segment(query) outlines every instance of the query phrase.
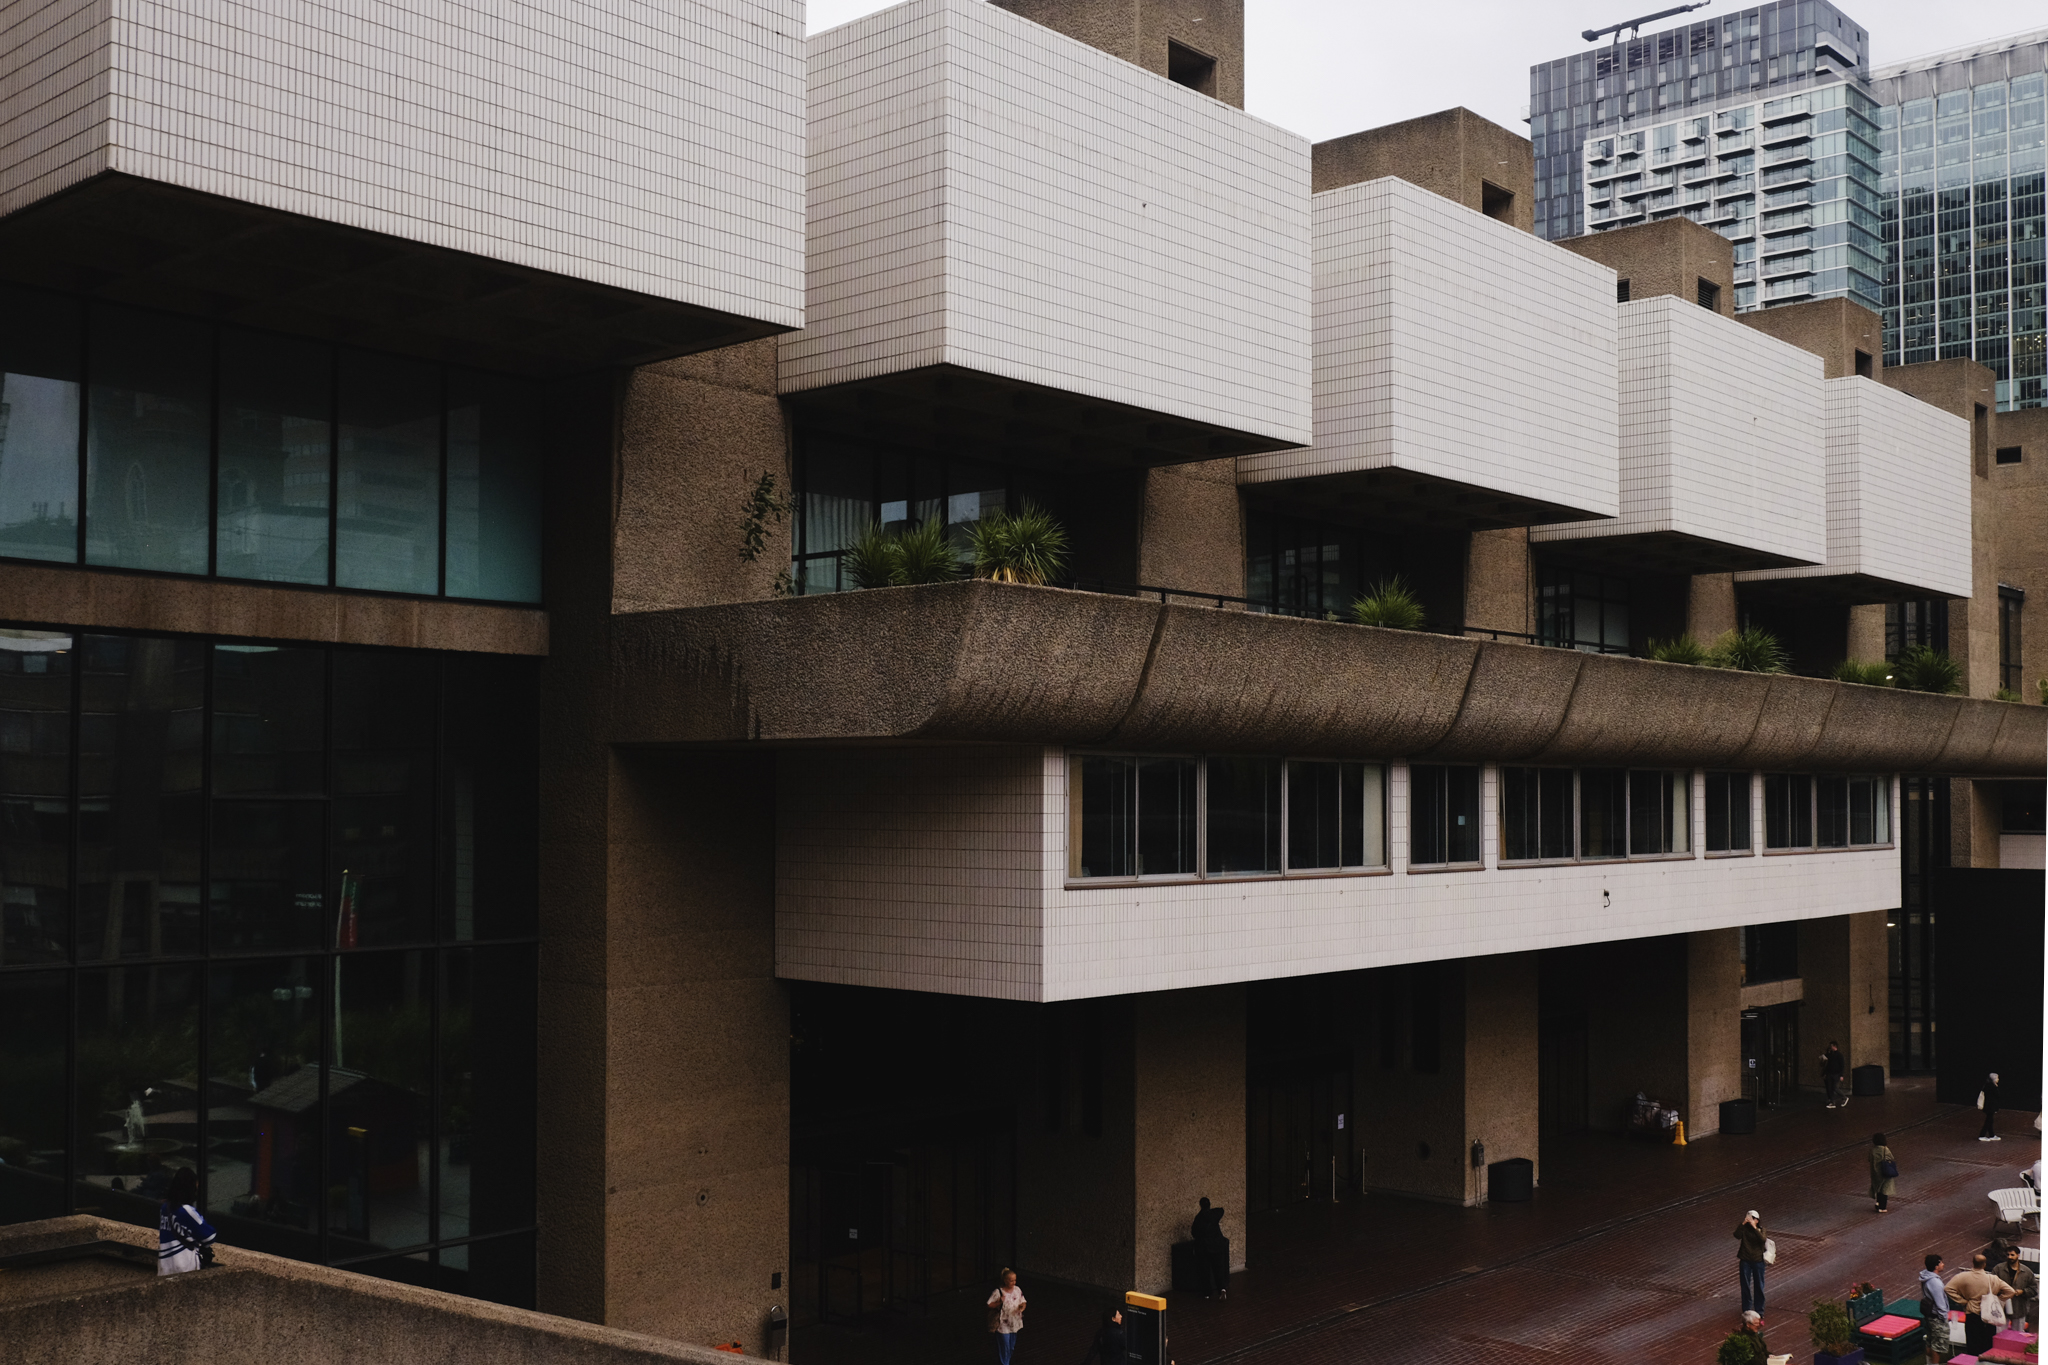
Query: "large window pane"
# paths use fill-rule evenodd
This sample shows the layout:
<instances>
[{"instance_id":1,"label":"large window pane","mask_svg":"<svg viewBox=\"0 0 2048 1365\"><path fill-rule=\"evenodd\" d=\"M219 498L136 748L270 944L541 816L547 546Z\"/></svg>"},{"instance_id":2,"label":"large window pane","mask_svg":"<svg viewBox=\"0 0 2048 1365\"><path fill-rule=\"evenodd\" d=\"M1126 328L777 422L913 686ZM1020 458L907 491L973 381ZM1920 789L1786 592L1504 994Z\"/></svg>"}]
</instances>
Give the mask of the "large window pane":
<instances>
[{"instance_id":1,"label":"large window pane","mask_svg":"<svg viewBox=\"0 0 2048 1365\"><path fill-rule=\"evenodd\" d=\"M1212 757L1207 760L1207 870L1213 874L1236 874L1280 871L1281 820L1280 761L1272 758Z\"/></svg>"},{"instance_id":2,"label":"large window pane","mask_svg":"<svg viewBox=\"0 0 2048 1365\"><path fill-rule=\"evenodd\" d=\"M448 596L536 603L540 598L540 471L542 420L530 382L460 370L451 372L448 419L447 591Z\"/></svg>"},{"instance_id":3,"label":"large window pane","mask_svg":"<svg viewBox=\"0 0 2048 1365\"><path fill-rule=\"evenodd\" d=\"M1580 771L1580 856L1590 858L1620 857L1626 854L1626 784L1624 771L1619 769L1588 768Z\"/></svg>"},{"instance_id":4,"label":"large window pane","mask_svg":"<svg viewBox=\"0 0 2048 1365\"><path fill-rule=\"evenodd\" d=\"M1509 860L1555 859L1572 857L1572 770L1505 767L1501 769L1502 856Z\"/></svg>"},{"instance_id":5,"label":"large window pane","mask_svg":"<svg viewBox=\"0 0 2048 1365\"><path fill-rule=\"evenodd\" d=\"M429 940L432 936L434 727L438 704L438 659L417 654L337 651L334 659L333 752L333 859L341 887L344 945L372 946Z\"/></svg>"},{"instance_id":6,"label":"large window pane","mask_svg":"<svg viewBox=\"0 0 2048 1365\"><path fill-rule=\"evenodd\" d=\"M1815 779L1816 842L1819 847L1846 847L1849 842L1849 782L1845 777L1825 776Z\"/></svg>"},{"instance_id":7,"label":"large window pane","mask_svg":"<svg viewBox=\"0 0 2048 1365\"><path fill-rule=\"evenodd\" d=\"M209 972L209 1053L210 1125L205 1193L212 1218L234 1244L283 1255L316 1255L319 1161L317 1120L320 993L315 959L296 957L217 964Z\"/></svg>"},{"instance_id":8,"label":"large window pane","mask_svg":"<svg viewBox=\"0 0 2048 1365\"><path fill-rule=\"evenodd\" d=\"M331 1029L327 1120L327 1219L333 1260L429 1241L428 1100L432 1070L432 984L426 952L349 953L334 959L334 1016Z\"/></svg>"},{"instance_id":9,"label":"large window pane","mask_svg":"<svg viewBox=\"0 0 2048 1365\"><path fill-rule=\"evenodd\" d=\"M325 793L326 651L317 647L214 646L213 753L213 791L218 795L317 795Z\"/></svg>"},{"instance_id":10,"label":"large window pane","mask_svg":"<svg viewBox=\"0 0 2048 1365\"><path fill-rule=\"evenodd\" d=\"M206 648L202 641L89 635L81 640L82 710L79 725L78 952L85 961L195 952L201 947L200 892L203 799L201 788Z\"/></svg>"},{"instance_id":11,"label":"large window pane","mask_svg":"<svg viewBox=\"0 0 2048 1365\"><path fill-rule=\"evenodd\" d=\"M1386 866L1386 767L1380 764L1344 763L1342 780L1346 815L1344 832L1345 866L1382 867Z\"/></svg>"},{"instance_id":12,"label":"large window pane","mask_svg":"<svg viewBox=\"0 0 2048 1365\"><path fill-rule=\"evenodd\" d=\"M449 1291L511 1306L532 1307L536 1296L536 1251L534 1234L528 1233L488 1239L474 1244L443 1249L438 1253L441 1272L438 1283Z\"/></svg>"},{"instance_id":13,"label":"large window pane","mask_svg":"<svg viewBox=\"0 0 2048 1365\"><path fill-rule=\"evenodd\" d=\"M189 965L96 969L78 974L77 1079L74 1106L77 1211L152 1226L175 1169L198 1169L198 1004L200 968Z\"/></svg>"},{"instance_id":14,"label":"large window pane","mask_svg":"<svg viewBox=\"0 0 2048 1365\"><path fill-rule=\"evenodd\" d=\"M322 801L274 801L220 800L213 803L210 883L211 943L214 951L299 950L332 945L335 931L323 910L323 831L328 804Z\"/></svg>"},{"instance_id":15,"label":"large window pane","mask_svg":"<svg viewBox=\"0 0 2048 1365\"><path fill-rule=\"evenodd\" d=\"M87 561L94 564L195 574L208 571L212 330L207 324L97 304L92 309L87 462Z\"/></svg>"},{"instance_id":16,"label":"large window pane","mask_svg":"<svg viewBox=\"0 0 2048 1365\"><path fill-rule=\"evenodd\" d=\"M1628 777L1630 820L1629 852L1633 855L1653 855L1690 852L1689 773L1667 771L1632 771Z\"/></svg>"},{"instance_id":17,"label":"large window pane","mask_svg":"<svg viewBox=\"0 0 2048 1365\"><path fill-rule=\"evenodd\" d=\"M536 1005L534 949L528 944L450 951L446 956L441 1024L440 1235L443 1240L531 1225L534 1219Z\"/></svg>"},{"instance_id":18,"label":"large window pane","mask_svg":"<svg viewBox=\"0 0 2048 1365\"><path fill-rule=\"evenodd\" d=\"M1197 870L1197 762L1190 758L1145 758L1137 760L1138 804L1138 872L1143 875L1194 875Z\"/></svg>"},{"instance_id":19,"label":"large window pane","mask_svg":"<svg viewBox=\"0 0 2048 1365\"><path fill-rule=\"evenodd\" d=\"M1767 774L1764 779L1765 801L1766 849L1813 848L1812 778L1802 775Z\"/></svg>"},{"instance_id":20,"label":"large window pane","mask_svg":"<svg viewBox=\"0 0 2048 1365\"><path fill-rule=\"evenodd\" d=\"M68 959L70 931L70 751L73 642L69 636L33 631L0 630L0 967Z\"/></svg>"},{"instance_id":21,"label":"large window pane","mask_svg":"<svg viewBox=\"0 0 2048 1365\"><path fill-rule=\"evenodd\" d=\"M0 973L0 1224L58 1216L63 1213L64 1125L67 1032L70 1019L67 972Z\"/></svg>"},{"instance_id":22,"label":"large window pane","mask_svg":"<svg viewBox=\"0 0 2048 1365\"><path fill-rule=\"evenodd\" d=\"M439 586L441 387L438 367L393 357L344 350L339 360L339 432L337 508L336 580L339 586L420 594L436 594Z\"/></svg>"},{"instance_id":23,"label":"large window pane","mask_svg":"<svg viewBox=\"0 0 2048 1365\"><path fill-rule=\"evenodd\" d=\"M1343 808L1342 764L1294 760L1287 763L1287 788L1288 870L1336 869L1345 865L1346 814ZM1358 818L1355 806L1350 818Z\"/></svg>"},{"instance_id":24,"label":"large window pane","mask_svg":"<svg viewBox=\"0 0 2048 1365\"><path fill-rule=\"evenodd\" d=\"M1480 860L1479 829L1479 769L1475 766L1411 765L1410 820L1410 863L1421 865L1475 863Z\"/></svg>"},{"instance_id":25,"label":"large window pane","mask_svg":"<svg viewBox=\"0 0 2048 1365\"><path fill-rule=\"evenodd\" d=\"M444 759L441 782L440 875L443 879L444 935L455 940L508 937L534 932L538 881L537 662L463 654L446 656L443 697Z\"/></svg>"},{"instance_id":26,"label":"large window pane","mask_svg":"<svg viewBox=\"0 0 2048 1365\"><path fill-rule=\"evenodd\" d=\"M1710 852L1748 851L1751 847L1750 799L1752 782L1748 773L1707 773L1706 778L1706 849Z\"/></svg>"},{"instance_id":27,"label":"large window pane","mask_svg":"<svg viewBox=\"0 0 2048 1365\"><path fill-rule=\"evenodd\" d=\"M866 448L823 438L806 438L803 447L803 487L800 507L799 590L806 593L837 591L854 585L841 581L839 557L876 518L874 459Z\"/></svg>"},{"instance_id":28,"label":"large window pane","mask_svg":"<svg viewBox=\"0 0 2048 1365\"><path fill-rule=\"evenodd\" d=\"M1070 829L1069 875L1075 877L1120 877L1137 875L1137 759L1119 756L1076 755L1070 758L1069 777Z\"/></svg>"},{"instance_id":29,"label":"large window pane","mask_svg":"<svg viewBox=\"0 0 2048 1365\"><path fill-rule=\"evenodd\" d=\"M220 336L220 413L216 572L226 577L318 584L328 580L332 351L325 346L229 328Z\"/></svg>"},{"instance_id":30,"label":"large window pane","mask_svg":"<svg viewBox=\"0 0 2048 1365\"><path fill-rule=\"evenodd\" d=\"M77 558L80 363L82 352L81 308L74 301L0 284L0 556L72 562Z\"/></svg>"}]
</instances>

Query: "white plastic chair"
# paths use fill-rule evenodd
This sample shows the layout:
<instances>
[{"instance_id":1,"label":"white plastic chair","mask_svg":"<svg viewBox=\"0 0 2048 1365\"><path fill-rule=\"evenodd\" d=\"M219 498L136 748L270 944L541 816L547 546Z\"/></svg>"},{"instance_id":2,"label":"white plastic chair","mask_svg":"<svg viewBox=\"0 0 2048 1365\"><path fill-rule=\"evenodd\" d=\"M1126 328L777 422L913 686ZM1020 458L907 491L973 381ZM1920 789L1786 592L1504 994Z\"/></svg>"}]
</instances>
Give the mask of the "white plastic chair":
<instances>
[{"instance_id":1,"label":"white plastic chair","mask_svg":"<svg viewBox=\"0 0 2048 1365\"><path fill-rule=\"evenodd\" d=\"M2023 1187L1991 1191L1988 1196L1997 1208L1995 1225L2012 1225L2024 1227L2024 1219L2030 1215L2038 1217L2040 1209L2038 1191Z\"/></svg>"}]
</instances>

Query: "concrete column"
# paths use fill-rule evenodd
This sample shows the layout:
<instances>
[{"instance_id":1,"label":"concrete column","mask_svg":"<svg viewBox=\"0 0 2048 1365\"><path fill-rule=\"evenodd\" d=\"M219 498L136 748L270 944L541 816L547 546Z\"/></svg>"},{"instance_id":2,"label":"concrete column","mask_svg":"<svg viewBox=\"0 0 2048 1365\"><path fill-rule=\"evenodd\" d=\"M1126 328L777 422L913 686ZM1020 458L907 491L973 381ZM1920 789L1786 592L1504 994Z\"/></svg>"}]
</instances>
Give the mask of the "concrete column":
<instances>
[{"instance_id":1,"label":"concrete column","mask_svg":"<svg viewBox=\"0 0 2048 1365\"><path fill-rule=\"evenodd\" d=\"M1741 1096L1743 1083L1740 1030L1741 965L1738 929L1695 932L1686 936L1687 976L1687 1095L1682 1110L1690 1138L1719 1133L1719 1104Z\"/></svg>"},{"instance_id":2,"label":"concrete column","mask_svg":"<svg viewBox=\"0 0 2048 1365\"><path fill-rule=\"evenodd\" d=\"M1820 1057L1830 1039L1840 1042L1849 1068L1869 1064L1889 1065L1889 972L1886 912L1877 911L1803 921L1799 928L1799 962L1803 988L1798 1075L1802 1086L1822 1087Z\"/></svg>"},{"instance_id":3,"label":"concrete column","mask_svg":"<svg viewBox=\"0 0 2048 1365\"><path fill-rule=\"evenodd\" d=\"M1704 574L1692 576L1688 603L1687 630L1701 645L1708 645L1739 624L1733 574Z\"/></svg>"},{"instance_id":4,"label":"concrete column","mask_svg":"<svg viewBox=\"0 0 2048 1365\"><path fill-rule=\"evenodd\" d=\"M1527 527L1473 532L1470 537L1466 571L1464 625L1472 627L1528 634L1533 633L1533 589Z\"/></svg>"},{"instance_id":5,"label":"concrete column","mask_svg":"<svg viewBox=\"0 0 2048 1365\"><path fill-rule=\"evenodd\" d=\"M1848 643L1847 657L1852 660L1865 663L1883 662L1885 658L1886 632L1886 606L1880 603L1852 606L1849 610Z\"/></svg>"},{"instance_id":6,"label":"concrete column","mask_svg":"<svg viewBox=\"0 0 2048 1365\"><path fill-rule=\"evenodd\" d=\"M1242 597L1245 592L1245 552L1235 459L1221 459L1149 470L1144 484L1138 564L1139 581L1146 585Z\"/></svg>"}]
</instances>

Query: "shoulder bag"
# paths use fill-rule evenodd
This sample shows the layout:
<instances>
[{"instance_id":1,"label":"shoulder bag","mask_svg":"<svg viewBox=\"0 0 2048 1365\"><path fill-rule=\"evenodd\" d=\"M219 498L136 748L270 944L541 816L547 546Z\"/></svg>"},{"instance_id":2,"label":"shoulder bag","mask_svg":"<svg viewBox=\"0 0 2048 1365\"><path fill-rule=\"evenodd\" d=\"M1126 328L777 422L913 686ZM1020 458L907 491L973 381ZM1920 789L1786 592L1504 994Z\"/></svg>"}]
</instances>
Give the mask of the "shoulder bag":
<instances>
[{"instance_id":1,"label":"shoulder bag","mask_svg":"<svg viewBox=\"0 0 2048 1365\"><path fill-rule=\"evenodd\" d=\"M1898 1175L1898 1167L1895 1159L1887 1158L1880 1162L1878 1168L1880 1176L1886 1179L1895 1179Z\"/></svg>"},{"instance_id":2,"label":"shoulder bag","mask_svg":"<svg viewBox=\"0 0 2048 1365\"><path fill-rule=\"evenodd\" d=\"M986 1330L991 1333L1000 1333L1000 1319L1004 1306L1002 1292L999 1288L993 1301L987 1308Z\"/></svg>"},{"instance_id":3,"label":"shoulder bag","mask_svg":"<svg viewBox=\"0 0 2048 1365\"><path fill-rule=\"evenodd\" d=\"M1975 1106L1978 1110L1982 1110L1985 1106L1985 1096L1984 1092L1980 1090L1977 1097Z\"/></svg>"},{"instance_id":4,"label":"shoulder bag","mask_svg":"<svg viewBox=\"0 0 2048 1365\"><path fill-rule=\"evenodd\" d=\"M1774 1239L1765 1239L1763 1256L1765 1264L1775 1264L1777 1257Z\"/></svg>"},{"instance_id":5,"label":"shoulder bag","mask_svg":"<svg viewBox=\"0 0 2048 1365\"><path fill-rule=\"evenodd\" d=\"M1980 1299L1979 1318L1985 1325L2004 1327L2007 1323L2007 1316L2002 1300L1994 1288L1988 1288Z\"/></svg>"}]
</instances>

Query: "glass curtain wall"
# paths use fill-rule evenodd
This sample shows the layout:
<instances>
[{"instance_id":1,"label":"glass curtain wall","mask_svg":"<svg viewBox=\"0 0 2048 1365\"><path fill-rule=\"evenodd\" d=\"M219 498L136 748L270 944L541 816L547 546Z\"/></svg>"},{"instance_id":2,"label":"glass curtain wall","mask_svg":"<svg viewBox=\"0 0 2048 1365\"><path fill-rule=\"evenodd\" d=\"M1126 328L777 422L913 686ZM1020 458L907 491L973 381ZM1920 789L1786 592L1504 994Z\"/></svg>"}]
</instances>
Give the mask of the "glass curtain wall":
<instances>
[{"instance_id":1,"label":"glass curtain wall","mask_svg":"<svg viewBox=\"0 0 2048 1365\"><path fill-rule=\"evenodd\" d=\"M0 285L0 556L168 573L511 602L537 602L540 595L539 464L543 425L532 386L510 378Z\"/></svg>"},{"instance_id":2,"label":"glass curtain wall","mask_svg":"<svg viewBox=\"0 0 2048 1365\"><path fill-rule=\"evenodd\" d=\"M0 1056L0 1222L82 1212L149 1225L176 1170L198 1174L203 1203L229 1243L521 1304L533 1302L537 673L529 660L12 629L0 638Z\"/></svg>"}]
</instances>

